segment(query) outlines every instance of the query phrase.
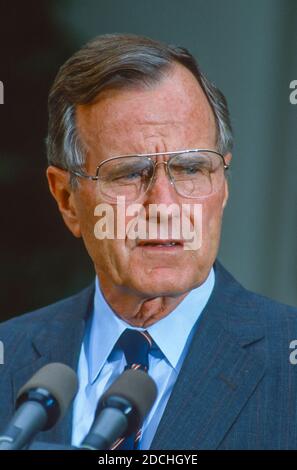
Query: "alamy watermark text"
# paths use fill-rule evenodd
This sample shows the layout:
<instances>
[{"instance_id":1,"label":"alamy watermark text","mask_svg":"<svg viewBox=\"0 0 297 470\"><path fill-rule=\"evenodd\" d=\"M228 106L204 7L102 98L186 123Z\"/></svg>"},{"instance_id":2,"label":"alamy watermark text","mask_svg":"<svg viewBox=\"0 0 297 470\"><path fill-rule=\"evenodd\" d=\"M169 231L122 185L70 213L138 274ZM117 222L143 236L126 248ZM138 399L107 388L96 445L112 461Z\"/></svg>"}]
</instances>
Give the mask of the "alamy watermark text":
<instances>
[{"instance_id":1,"label":"alamy watermark text","mask_svg":"<svg viewBox=\"0 0 297 470\"><path fill-rule=\"evenodd\" d=\"M0 365L3 365L4 363L4 345L2 341L0 341Z\"/></svg>"},{"instance_id":2,"label":"alamy watermark text","mask_svg":"<svg viewBox=\"0 0 297 470\"><path fill-rule=\"evenodd\" d=\"M0 81L0 104L4 104L4 85L2 81Z\"/></svg>"},{"instance_id":3,"label":"alamy watermark text","mask_svg":"<svg viewBox=\"0 0 297 470\"><path fill-rule=\"evenodd\" d=\"M200 248L202 243L202 204L182 204L181 207L177 204L149 204L147 211L142 204L136 203L125 205L125 197L118 196L116 206L105 203L101 203L96 206L94 211L94 215L101 218L96 222L94 229L94 234L96 239L123 239L127 238L131 240L157 240L161 239L176 240L183 240L183 250L196 250Z\"/></svg>"},{"instance_id":4,"label":"alamy watermark text","mask_svg":"<svg viewBox=\"0 0 297 470\"><path fill-rule=\"evenodd\" d=\"M289 88L293 90L290 94L289 97L290 103L296 105L297 103L297 80L292 80L289 86Z\"/></svg>"}]
</instances>

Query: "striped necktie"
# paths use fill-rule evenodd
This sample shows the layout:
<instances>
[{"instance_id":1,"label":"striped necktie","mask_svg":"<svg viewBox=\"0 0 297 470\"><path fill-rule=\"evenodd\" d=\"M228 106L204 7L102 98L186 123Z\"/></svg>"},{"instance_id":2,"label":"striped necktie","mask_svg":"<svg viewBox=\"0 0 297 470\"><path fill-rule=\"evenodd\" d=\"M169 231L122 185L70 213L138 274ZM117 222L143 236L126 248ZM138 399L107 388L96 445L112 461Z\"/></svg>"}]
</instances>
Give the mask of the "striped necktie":
<instances>
[{"instance_id":1,"label":"striped necktie","mask_svg":"<svg viewBox=\"0 0 297 470\"><path fill-rule=\"evenodd\" d=\"M130 329L126 329L122 334L117 343L118 347L122 349L125 355L127 364L124 370L131 369L135 370L139 369L147 372L149 367L149 359L148 355L153 343L153 340L147 331L139 331ZM120 438L112 445L111 450L132 450L137 448L141 435L141 428L138 432L133 434L126 438Z\"/></svg>"}]
</instances>

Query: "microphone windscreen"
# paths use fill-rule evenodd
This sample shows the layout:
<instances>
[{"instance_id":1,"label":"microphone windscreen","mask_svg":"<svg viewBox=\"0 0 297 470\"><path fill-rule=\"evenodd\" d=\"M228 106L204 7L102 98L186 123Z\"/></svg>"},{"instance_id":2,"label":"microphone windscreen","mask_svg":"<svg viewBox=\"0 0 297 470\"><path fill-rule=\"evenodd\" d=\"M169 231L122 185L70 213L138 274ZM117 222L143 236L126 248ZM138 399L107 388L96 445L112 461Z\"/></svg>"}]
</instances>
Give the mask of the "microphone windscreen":
<instances>
[{"instance_id":1,"label":"microphone windscreen","mask_svg":"<svg viewBox=\"0 0 297 470\"><path fill-rule=\"evenodd\" d=\"M34 389L39 388L47 390L57 401L60 409L60 418L63 417L70 404L78 389L78 382L76 374L69 366L61 363L50 363L38 370L24 386L18 391L17 400L24 394Z\"/></svg>"},{"instance_id":2,"label":"microphone windscreen","mask_svg":"<svg viewBox=\"0 0 297 470\"><path fill-rule=\"evenodd\" d=\"M129 369L122 373L119 377L103 395L100 400L99 405L104 403L109 397L118 396L125 398L133 405L142 421L150 410L157 396L157 388L155 383L151 377L145 372L141 370L137 370Z\"/></svg>"}]
</instances>

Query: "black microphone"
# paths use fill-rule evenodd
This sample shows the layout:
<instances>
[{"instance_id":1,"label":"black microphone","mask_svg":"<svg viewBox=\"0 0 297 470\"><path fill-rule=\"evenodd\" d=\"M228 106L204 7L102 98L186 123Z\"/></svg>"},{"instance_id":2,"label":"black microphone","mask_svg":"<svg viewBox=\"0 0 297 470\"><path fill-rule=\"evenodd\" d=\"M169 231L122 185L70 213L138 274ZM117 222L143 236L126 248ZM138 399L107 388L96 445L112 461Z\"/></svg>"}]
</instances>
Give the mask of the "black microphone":
<instances>
[{"instance_id":1,"label":"black microphone","mask_svg":"<svg viewBox=\"0 0 297 470\"><path fill-rule=\"evenodd\" d=\"M16 411L3 434L0 435L0 450L19 450L30 444L31 440L38 432L47 430L54 426L60 418L62 418L75 395L78 388L78 381L75 372L69 367L60 363L50 363L39 370L18 392L16 404Z\"/></svg>"},{"instance_id":2,"label":"black microphone","mask_svg":"<svg viewBox=\"0 0 297 470\"><path fill-rule=\"evenodd\" d=\"M102 396L98 404L95 418L92 426L89 432L81 444L80 448L91 450L102 450L109 449L116 440L121 437L128 437L132 432L137 432L146 416L150 410L157 396L157 388L155 383L151 377L145 372L141 370L135 370L129 369L122 373L119 377Z\"/></svg>"}]
</instances>

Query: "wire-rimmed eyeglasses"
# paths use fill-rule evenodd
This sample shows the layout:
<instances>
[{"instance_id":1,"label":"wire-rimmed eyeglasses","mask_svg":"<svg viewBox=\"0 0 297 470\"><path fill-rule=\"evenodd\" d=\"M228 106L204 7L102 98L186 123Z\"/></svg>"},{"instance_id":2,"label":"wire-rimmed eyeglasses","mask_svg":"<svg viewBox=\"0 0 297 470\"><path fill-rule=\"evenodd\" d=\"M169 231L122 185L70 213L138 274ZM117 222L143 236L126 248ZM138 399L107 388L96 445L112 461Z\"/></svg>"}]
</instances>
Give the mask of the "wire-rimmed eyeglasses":
<instances>
[{"instance_id":1,"label":"wire-rimmed eyeglasses","mask_svg":"<svg viewBox=\"0 0 297 470\"><path fill-rule=\"evenodd\" d=\"M224 171L229 168L223 155L216 151L207 149L192 149L178 151L115 156L104 160L97 166L95 175L90 175L79 171L69 170L69 172L78 177L84 178L98 182L98 187L101 197L112 202L116 201L118 196L124 196L127 202L136 200L147 192L153 184L156 172L156 167L161 164L164 164L169 180L179 195L189 198L197 198L207 196L219 190L222 184L224 177ZM169 158L165 161L157 162L156 158L161 155Z\"/></svg>"}]
</instances>

